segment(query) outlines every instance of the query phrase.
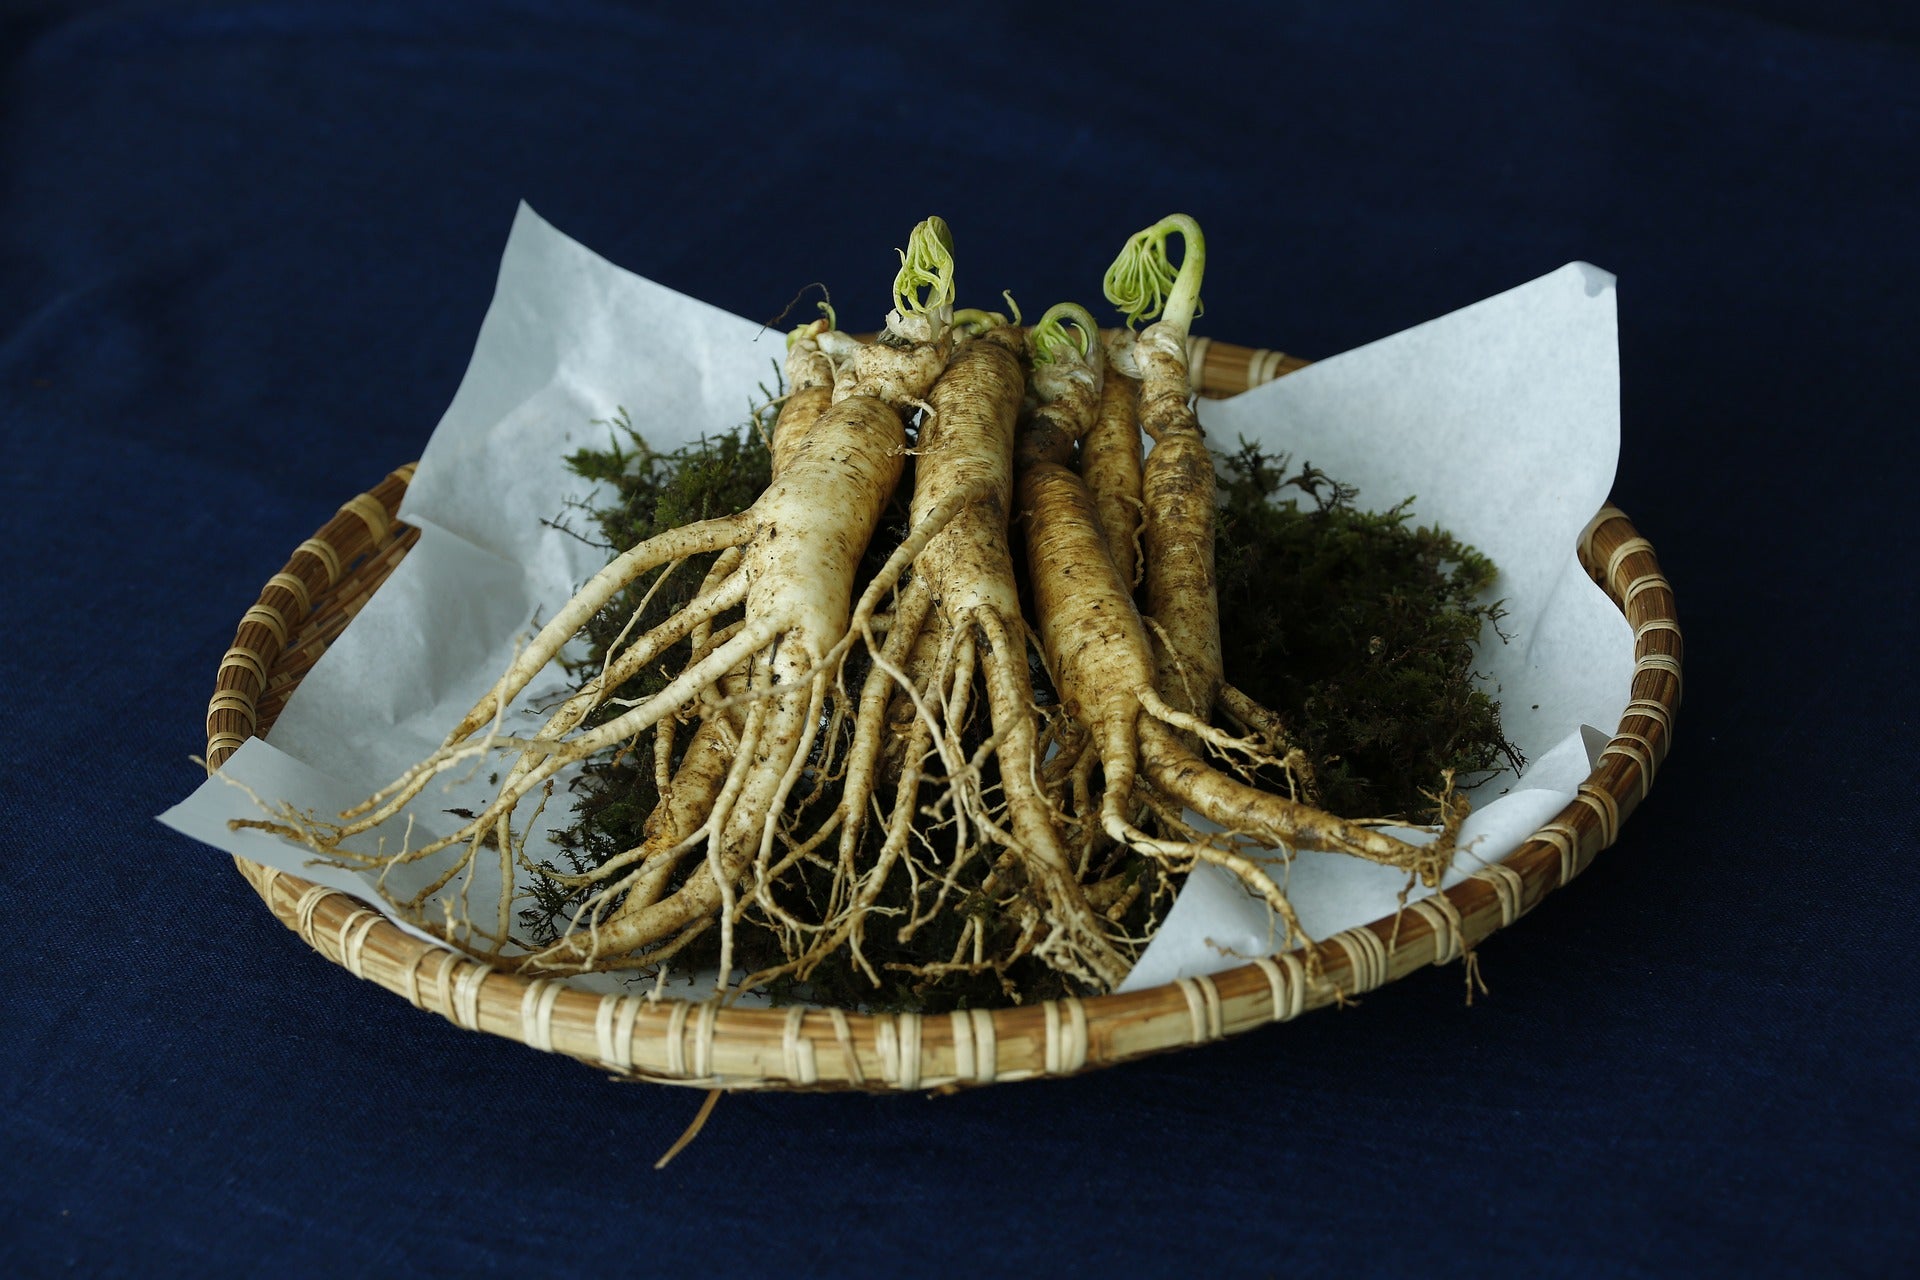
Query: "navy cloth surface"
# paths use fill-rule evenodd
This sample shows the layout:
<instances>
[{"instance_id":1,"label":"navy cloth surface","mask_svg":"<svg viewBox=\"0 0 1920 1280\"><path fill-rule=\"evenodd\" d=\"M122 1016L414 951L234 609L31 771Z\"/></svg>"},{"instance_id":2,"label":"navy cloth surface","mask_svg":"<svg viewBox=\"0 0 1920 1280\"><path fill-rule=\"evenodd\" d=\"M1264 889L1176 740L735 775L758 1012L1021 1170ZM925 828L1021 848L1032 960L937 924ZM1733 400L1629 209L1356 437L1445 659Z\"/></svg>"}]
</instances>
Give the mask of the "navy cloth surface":
<instances>
[{"instance_id":1,"label":"navy cloth surface","mask_svg":"<svg viewBox=\"0 0 1920 1280\"><path fill-rule=\"evenodd\" d=\"M865 1274L1686 1275L1716 1272L1898 1274L1920 1267L1920 1024L1913 976L1916 636L1913 518L1920 153L1920 24L1906 7L1803 3L1341 3L1150 9L552 4L12 3L0 19L0 518L6 624L0 647L0 887L13 959L0 993L0 1274ZM518 200L620 265L744 315L770 318L811 280L853 296L917 217L938 210L957 228L970 280L1038 300L1085 296L1124 234L1176 208L1208 231L1207 334L1329 355L1586 258L1618 274L1624 430L1616 498L1655 545L1678 592L1688 677L1676 748L1621 840L1575 883L1481 949L1491 995L1464 1008L1459 969L1426 970L1347 1009L1085 1077L946 1097L731 1096L667 1172L650 1166L693 1116L697 1093L612 1083L584 1065L458 1029L321 960L271 917L226 861L151 820L191 788L216 663L262 583L344 501L418 453L464 369Z\"/></svg>"}]
</instances>

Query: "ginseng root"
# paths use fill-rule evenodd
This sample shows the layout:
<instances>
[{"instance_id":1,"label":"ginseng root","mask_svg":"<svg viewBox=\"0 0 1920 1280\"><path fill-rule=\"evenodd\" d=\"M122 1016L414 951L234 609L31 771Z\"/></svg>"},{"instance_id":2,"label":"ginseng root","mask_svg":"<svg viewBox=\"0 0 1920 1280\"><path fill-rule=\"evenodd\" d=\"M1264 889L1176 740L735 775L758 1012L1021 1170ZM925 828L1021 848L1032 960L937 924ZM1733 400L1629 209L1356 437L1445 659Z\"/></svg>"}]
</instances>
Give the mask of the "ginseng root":
<instances>
[{"instance_id":1,"label":"ginseng root","mask_svg":"<svg viewBox=\"0 0 1920 1280\"><path fill-rule=\"evenodd\" d=\"M901 474L906 443L902 411L919 403L948 356L953 262L943 223L933 219L916 226L895 285L896 306L884 335L838 372L831 406L776 445L781 471L747 512L674 530L620 556L570 600L448 736L441 750L352 815L357 821L293 832L321 852L392 814L434 776L501 743L522 753L488 808L449 836L394 855L390 862L418 860L460 844L466 849L438 883L446 884L489 842L500 850L504 885L496 929L473 928L497 960L508 939L515 809L565 767L649 730L712 692L731 673L744 673L746 710L733 757L702 824L676 844L704 843L707 858L675 891L608 924L541 954L542 967L563 968L590 952L617 954L661 942L720 913L723 976L729 969L735 886L756 862L765 867L783 835L787 800L805 767L832 683L832 661L845 652L859 564ZM617 671L635 671L729 608L740 607L744 618L728 637L691 661L660 690L604 722L576 732L568 723L579 706L534 738L475 737L549 663L583 623L648 568L697 553L738 548L738 564L717 585L617 656L587 702L612 696ZM876 580L869 596L892 585Z\"/></svg>"},{"instance_id":2,"label":"ginseng root","mask_svg":"<svg viewBox=\"0 0 1920 1280\"><path fill-rule=\"evenodd\" d=\"M1286 854L1301 848L1335 850L1399 866L1434 881L1450 857L1461 810L1447 804L1440 838L1431 846L1415 845L1256 788L1213 768L1188 742L1203 742L1218 752L1269 765L1255 744L1233 739L1202 718L1220 688L1217 617L1211 591L1211 460L1207 460L1201 501L1179 484L1187 466L1166 466L1147 495L1146 576L1148 600L1167 616L1154 629L1162 640L1159 657L1111 552L1092 494L1068 464L1093 415L1056 413L1034 419L1022 434L1017 455L1019 505L1027 526L1028 569L1041 642L1064 707L1086 730L1103 776L1099 821L1110 838L1177 868L1205 860L1228 869L1271 907L1292 939L1306 941L1281 885L1242 844L1253 841ZM1222 827L1224 839L1203 839L1181 830L1172 838L1150 835L1134 819L1143 801L1168 798ZM1184 353L1185 325L1197 300L1197 270L1172 293L1182 312L1151 340L1154 359L1169 334ZM1198 424L1184 429L1160 409L1155 453L1173 440L1171 461L1185 462L1187 435L1198 441ZM1156 311L1167 281L1123 254L1114 274L1146 274ZM1143 415L1154 400L1186 402L1149 378L1142 380ZM1205 600L1191 603L1181 593L1204 590ZM1155 479L1152 455L1146 461L1149 484Z\"/></svg>"},{"instance_id":3,"label":"ginseng root","mask_svg":"<svg viewBox=\"0 0 1920 1280\"><path fill-rule=\"evenodd\" d=\"M1451 863L1465 806L1446 785L1430 844L1390 837L1377 820L1340 818L1311 806L1312 774L1281 719L1226 681L1216 589L1214 460L1191 405L1186 332L1198 307L1205 246L1192 219L1174 214L1131 239L1107 274L1107 294L1141 330L1102 335L1083 308L1062 304L1027 332L990 312L966 313L955 330L951 241L938 218L917 225L904 251L885 332L864 343L818 320L789 337L785 393L769 446L772 479L748 509L663 532L621 552L553 614L423 761L333 823L281 812L260 825L383 878L403 864L431 865L430 885L394 903L405 916L498 965L547 975L656 965L717 933L721 994L734 989L735 927L769 930L773 945L743 944L744 987L815 976L829 956L843 956L879 988L883 966L928 983L962 973L998 976L1038 960L1071 990L1107 990L1123 981L1178 872L1203 862L1225 868L1270 907L1291 941L1309 944L1273 866L1299 850L1335 851L1398 868L1432 886ZM567 876L527 856L527 833L573 763L633 750L650 735L657 805L600 865ZM394 821L440 775L483 767L501 753L489 803L447 837L368 855L349 843ZM508 727L512 708L590 622L635 593L645 597L589 679L525 730ZM511 929L517 871L551 878L541 904L577 903L566 933L528 949ZM497 856L503 889L488 923L445 905L487 860ZM690 601L660 620L662 586L712 558ZM912 456L906 526L868 553ZM881 922L922 951L889 962L866 932ZM1036 644L1060 705L1037 708L1029 653ZM1025 583L1016 576L1014 521L1024 533ZM1166 247L1176 235L1184 251L1176 273Z\"/></svg>"},{"instance_id":4,"label":"ginseng root","mask_svg":"<svg viewBox=\"0 0 1920 1280\"><path fill-rule=\"evenodd\" d=\"M1023 333L982 315L928 395L929 412L919 433L910 520L921 528L950 506L955 513L921 551L862 693L840 815L842 864L851 863L868 819L864 807L891 726L888 706L902 695L917 709L881 855L857 874L857 890L834 928L796 968L799 972L845 940L861 965L860 934L882 884L908 850L904 829L915 808L923 757L938 753L946 770L946 804L955 830L953 861L930 879L931 898L901 926L903 940L947 902L963 865L982 849L994 850L999 859L985 886L990 895L1008 894L1014 917L1023 920L1019 943L990 961L1002 969L1028 950L1061 971L1099 987L1121 981L1132 962L1115 947L1106 922L1088 906L1040 780L1039 723L1029 676L1028 640L1008 537L1014 434L1025 386ZM990 962L984 924L976 916L961 931L950 966ZM983 685L987 744L969 759L962 741L974 716L976 670ZM996 767L997 797L986 788L988 753Z\"/></svg>"},{"instance_id":5,"label":"ginseng root","mask_svg":"<svg viewBox=\"0 0 1920 1280\"><path fill-rule=\"evenodd\" d=\"M1187 355L1187 333L1198 305L1205 250L1198 226L1186 215L1172 215L1130 239L1107 275L1107 297L1127 314L1130 323L1161 316L1138 335L1132 354L1141 375L1141 424L1154 443L1143 468L1145 603L1152 635L1160 641L1156 664L1159 692L1167 704L1197 719L1207 715L1221 699L1224 685L1213 561L1215 488L1212 457L1192 407ZM1334 850L1405 869L1434 886L1453 858L1455 837L1468 806L1449 790L1437 801L1440 812L1436 839L1425 845L1392 839L1367 822L1342 819L1307 804L1259 790L1215 770L1192 749L1195 733L1172 717L1154 716L1142 721L1140 739L1147 776L1158 789L1215 823L1283 848ZM1165 245L1177 233L1183 241L1182 265L1175 275ZM1242 722L1263 717L1237 694L1228 700ZM1274 716L1263 726L1270 734L1279 724Z\"/></svg>"}]
</instances>

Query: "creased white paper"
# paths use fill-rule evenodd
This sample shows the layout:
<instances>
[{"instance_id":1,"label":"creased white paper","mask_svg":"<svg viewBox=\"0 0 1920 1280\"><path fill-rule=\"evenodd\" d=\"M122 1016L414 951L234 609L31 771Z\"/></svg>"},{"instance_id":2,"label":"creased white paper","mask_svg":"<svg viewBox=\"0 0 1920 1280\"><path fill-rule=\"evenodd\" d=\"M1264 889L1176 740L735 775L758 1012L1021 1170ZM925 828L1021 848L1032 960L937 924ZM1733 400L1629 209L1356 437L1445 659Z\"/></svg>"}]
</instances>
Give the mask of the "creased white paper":
<instances>
[{"instance_id":1,"label":"creased white paper","mask_svg":"<svg viewBox=\"0 0 1920 1280\"><path fill-rule=\"evenodd\" d=\"M783 336L615 268L520 207L467 375L429 443L401 513L423 537L305 679L265 742L253 741L161 821L217 848L379 901L369 882L353 872L311 865L306 851L226 822L260 815L240 786L325 816L370 793L428 754L510 660L515 646L604 561L603 553L550 525L587 491L563 466L565 454L608 438L602 420L623 406L640 434L662 451L737 427L784 355ZM1230 401L1201 403L1202 423L1224 448L1241 436L1361 486L1361 502L1378 508L1415 494L1418 521L1443 524L1496 559L1510 643L1483 638L1481 667L1502 702L1508 731L1534 765L1481 787L1457 875L1502 856L1567 802L1590 765L1581 726L1614 726L1626 702L1633 650L1625 622L1576 565L1575 538L1609 491L1619 436L1612 277L1577 263L1495 298L1316 365ZM1271 948L1267 913L1234 884L1200 871L1190 881L1129 987L1224 968ZM1307 854L1295 860L1289 889L1311 934L1322 936L1392 911L1404 880L1396 873L1347 859ZM411 807L410 848L457 823L448 810L483 808L490 793L487 765L429 789ZM490 920L500 871L482 861L454 886L477 919ZM435 874L432 862L394 871L386 887L404 892ZM538 683L503 719L513 729L552 686ZM534 832L567 822L558 798Z\"/></svg>"}]
</instances>

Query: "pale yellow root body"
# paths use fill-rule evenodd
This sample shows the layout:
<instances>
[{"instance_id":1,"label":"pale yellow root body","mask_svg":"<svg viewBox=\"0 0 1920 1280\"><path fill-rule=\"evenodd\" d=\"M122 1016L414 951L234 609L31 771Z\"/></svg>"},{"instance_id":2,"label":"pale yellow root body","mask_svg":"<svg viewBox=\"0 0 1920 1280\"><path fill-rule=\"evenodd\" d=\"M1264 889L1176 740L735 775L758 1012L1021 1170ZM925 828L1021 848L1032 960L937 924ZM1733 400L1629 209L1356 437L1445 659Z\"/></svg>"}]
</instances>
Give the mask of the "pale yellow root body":
<instances>
[{"instance_id":1,"label":"pale yellow root body","mask_svg":"<svg viewBox=\"0 0 1920 1280\"><path fill-rule=\"evenodd\" d=\"M1027 887L1015 910L1039 914L1029 946L1055 967L1099 986L1115 984L1129 967L1084 899L1039 780L1038 721L1028 677L1027 644L1006 530L1012 489L1012 440L1024 384L1019 333L1001 328L965 342L929 393L919 442L910 521L915 528L941 526L919 553L861 695L839 821L842 876L854 886L829 914L832 924L790 969L802 975L844 941L862 967L864 926L885 878L909 854L909 838L927 758L938 755L945 770L945 799L939 804L955 831L955 861L940 871L932 902L902 925L903 939L945 901L962 866L982 838L1004 848L1022 869ZM905 742L885 839L875 865L851 872L865 832L873 779L890 739ZM968 760L961 739L971 718L976 669L984 681L990 748L998 766L999 800L982 790L982 760ZM908 725L888 716L889 708L903 704L914 709Z\"/></svg>"},{"instance_id":2,"label":"pale yellow root body","mask_svg":"<svg viewBox=\"0 0 1920 1280\"><path fill-rule=\"evenodd\" d=\"M1008 532L1013 486L1013 441L1025 385L1020 355L1025 343L1019 331L1001 327L988 330L963 347L929 396L934 413L921 441L914 509L935 505L946 492L963 491L978 495L943 533L930 542L917 569L934 593L944 652L956 634L976 656L985 681L986 705L997 758L1003 817L976 791L971 798L980 816L1025 872L1045 929L1035 943L1039 955L1058 968L1103 985L1117 984L1130 967L1088 904L1040 781L1039 724L1030 683L1026 625L1022 617ZM947 732L955 737L965 724L948 721ZM971 672L957 687L971 689Z\"/></svg>"},{"instance_id":3,"label":"pale yellow root body","mask_svg":"<svg viewBox=\"0 0 1920 1280\"><path fill-rule=\"evenodd\" d=\"M1141 371L1139 410L1141 425L1155 443L1143 466L1142 481L1145 612L1154 620L1163 642L1159 656L1159 691L1171 704L1196 717L1209 716L1222 679L1222 659L1214 560L1214 519L1216 488L1212 457L1191 406L1183 333L1162 322L1144 329L1134 344L1133 356Z\"/></svg>"},{"instance_id":4,"label":"pale yellow root body","mask_svg":"<svg viewBox=\"0 0 1920 1280\"><path fill-rule=\"evenodd\" d=\"M781 470L753 511L767 514L727 582L744 581L745 627L689 671L715 663L715 655L735 653L758 670L745 726L716 788L719 760L707 759L688 780L696 800L665 820L652 875L632 886L619 912L587 933L563 941L540 958L541 967L568 967L649 947L719 915L723 933L722 956L730 959L735 886L757 862L764 872L783 833L785 801L813 741L826 697L832 654L847 636L854 573L902 467L905 441L899 412L871 395L846 396L809 421L801 406L817 403L818 389L804 388L810 395L776 428L775 451ZM595 751L645 727L657 697L582 739ZM674 893L661 898L657 890L694 838L705 835L707 858ZM798 598L811 604L792 624L761 640L769 629L763 621ZM820 481L850 466L850 473L878 482L865 492ZM712 795L704 822L690 826L703 792ZM725 705L709 707L707 724L724 723ZM885 384L883 360L868 376L868 386ZM858 528L846 528L848 504L863 515Z\"/></svg>"},{"instance_id":5,"label":"pale yellow root body","mask_svg":"<svg viewBox=\"0 0 1920 1280\"><path fill-rule=\"evenodd\" d=\"M1174 443L1154 490L1153 456L1147 460L1147 596L1159 604L1159 658L1109 548L1098 511L1082 478L1066 467L1077 425L1070 414L1035 420L1021 440L1019 503L1027 528L1029 578L1042 644L1064 708L1087 729L1104 775L1100 822L1113 839L1176 866L1207 860L1230 870L1273 909L1294 936L1300 931L1284 892L1256 859L1228 844L1156 838L1136 827L1133 817L1137 779L1222 827L1230 840L1254 840L1287 854L1298 849L1334 850L1407 869L1433 883L1449 861L1461 810L1448 810L1439 840L1420 847L1248 785L1221 773L1195 754L1188 737L1253 757L1253 745L1229 739L1201 719L1220 691L1217 608L1212 592L1211 460L1206 463L1204 482L1184 481L1204 493L1207 505L1198 506L1179 487L1191 471L1191 453L1177 427L1164 429L1154 452ZM1190 527L1204 519L1204 546ZM1180 598L1205 586L1199 602ZM1170 406L1162 403L1160 424L1165 428ZM1176 409L1191 416L1182 396ZM1156 571L1155 554L1168 561ZM1149 393L1143 379L1143 414ZM1182 654L1188 644L1198 660Z\"/></svg>"},{"instance_id":6,"label":"pale yellow root body","mask_svg":"<svg viewBox=\"0 0 1920 1280\"><path fill-rule=\"evenodd\" d=\"M1133 793L1141 762L1139 733L1151 719L1138 695L1151 690L1154 675L1145 630L1112 562L1092 501L1081 478L1059 462L1035 459L1021 471L1021 509L1029 518L1027 558L1043 647L1065 710L1087 728L1105 776L1099 803L1101 824L1113 839L1181 870L1203 860L1226 867L1269 904L1294 935L1299 933L1294 911L1276 882L1255 861L1229 847L1154 838L1132 822Z\"/></svg>"},{"instance_id":7,"label":"pale yellow root body","mask_svg":"<svg viewBox=\"0 0 1920 1280\"><path fill-rule=\"evenodd\" d=\"M705 711L675 768L674 717L663 718L656 727L655 786L659 800L643 827L643 843L608 860L586 877L552 877L606 886L583 904L566 936L519 961L525 971L564 971L649 964L665 957L658 946L639 958L610 949L634 930L629 920L659 901L707 822L741 744L738 709L713 705L744 690L738 673L722 676L702 700ZM788 392L780 407L769 448L771 477L788 469L802 442L831 403L832 367L817 344L821 323L799 330L789 348L786 366ZM563 733L577 726L595 706L658 655L631 645L609 661L603 674L570 698L547 728L564 723ZM742 556L735 546L719 555L695 597L732 607L744 598L745 579L733 578ZM708 652L714 611L683 610L695 661ZM728 596L716 595L730 578L738 585ZM618 905L609 913L605 904L617 900Z\"/></svg>"},{"instance_id":8,"label":"pale yellow root body","mask_svg":"<svg viewBox=\"0 0 1920 1280\"><path fill-rule=\"evenodd\" d=\"M1138 414L1138 381L1109 364L1102 383L1098 412L1082 440L1078 466L1093 498L1107 543L1122 580L1131 587L1139 584L1143 563L1141 540L1143 508L1143 446Z\"/></svg>"}]
</instances>

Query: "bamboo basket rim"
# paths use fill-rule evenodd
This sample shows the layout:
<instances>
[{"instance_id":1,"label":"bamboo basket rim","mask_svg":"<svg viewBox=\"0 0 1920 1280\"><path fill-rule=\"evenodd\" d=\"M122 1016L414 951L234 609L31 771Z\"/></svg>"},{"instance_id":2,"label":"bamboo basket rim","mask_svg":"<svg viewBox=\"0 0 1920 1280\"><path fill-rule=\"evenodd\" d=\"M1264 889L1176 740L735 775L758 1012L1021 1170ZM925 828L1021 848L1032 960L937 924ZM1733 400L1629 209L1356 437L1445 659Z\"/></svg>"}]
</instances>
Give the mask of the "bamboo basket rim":
<instances>
[{"instance_id":1,"label":"bamboo basket rim","mask_svg":"<svg viewBox=\"0 0 1920 1280\"><path fill-rule=\"evenodd\" d=\"M1231 970L1135 992L947 1014L859 1013L810 1007L734 1008L633 994L596 995L552 979L528 979L412 936L348 894L236 857L235 864L277 917L323 957L460 1025L577 1058L617 1076L708 1089L939 1091L1077 1072L1211 1041L1346 1000L1428 965L1471 960L1474 946L1570 881L1617 839L1622 824L1647 794L1670 743L1681 694L1682 642L1671 589L1648 542L1618 508L1607 504L1593 517L1577 544L1580 562L1625 615L1634 632L1635 665L1626 712L1574 800L1514 852L1449 889L1324 940L1318 974L1293 953L1262 956ZM206 722L208 771L215 771L246 740L269 729L300 680L418 539L395 515L415 465L408 463L348 502L269 579L221 660ZM1232 395L1302 368L1308 362L1282 353L1194 337L1189 355L1200 395Z\"/></svg>"}]
</instances>

